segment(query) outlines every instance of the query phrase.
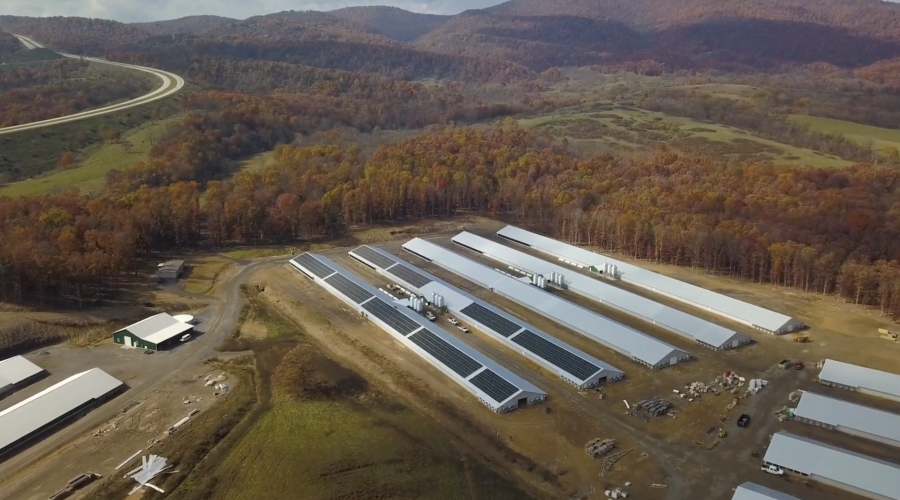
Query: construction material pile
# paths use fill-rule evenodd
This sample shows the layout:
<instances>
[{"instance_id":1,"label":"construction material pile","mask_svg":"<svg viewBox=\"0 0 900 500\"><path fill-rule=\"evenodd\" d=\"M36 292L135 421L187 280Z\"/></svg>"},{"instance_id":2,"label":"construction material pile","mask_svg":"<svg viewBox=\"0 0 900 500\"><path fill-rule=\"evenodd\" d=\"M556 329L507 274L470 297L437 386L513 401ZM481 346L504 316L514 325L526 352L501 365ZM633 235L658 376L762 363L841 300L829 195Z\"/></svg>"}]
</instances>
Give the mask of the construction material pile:
<instances>
[{"instance_id":1,"label":"construction material pile","mask_svg":"<svg viewBox=\"0 0 900 500\"><path fill-rule=\"evenodd\" d=\"M764 387L768 384L768 381L761 379L751 379L749 383L748 392L755 394Z\"/></svg>"},{"instance_id":2,"label":"construction material pile","mask_svg":"<svg viewBox=\"0 0 900 500\"><path fill-rule=\"evenodd\" d=\"M672 406L669 401L657 397L649 400L643 400L634 405L634 408L640 410L644 411L653 416L660 416L669 412Z\"/></svg>"},{"instance_id":3,"label":"construction material pile","mask_svg":"<svg viewBox=\"0 0 900 500\"><path fill-rule=\"evenodd\" d=\"M592 458L597 458L607 454L610 451L616 447L616 439L605 439L595 438L587 443L584 448L585 452Z\"/></svg>"},{"instance_id":4,"label":"construction material pile","mask_svg":"<svg viewBox=\"0 0 900 500\"><path fill-rule=\"evenodd\" d=\"M171 465L166 465L166 459L157 455L142 456L142 465L139 467L125 474L126 478L130 477L139 483L129 494L133 494L144 486L149 487L161 493L165 493L164 490L149 483L153 479L160 474L171 467Z\"/></svg>"}]
</instances>

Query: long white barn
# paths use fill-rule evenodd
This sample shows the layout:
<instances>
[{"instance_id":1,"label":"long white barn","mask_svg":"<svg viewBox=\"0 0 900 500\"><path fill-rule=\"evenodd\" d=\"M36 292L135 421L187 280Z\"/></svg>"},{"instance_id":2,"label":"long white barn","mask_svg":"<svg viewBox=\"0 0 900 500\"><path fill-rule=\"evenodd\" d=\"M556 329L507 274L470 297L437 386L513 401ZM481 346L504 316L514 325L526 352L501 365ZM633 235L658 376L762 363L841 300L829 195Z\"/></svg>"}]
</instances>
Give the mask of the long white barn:
<instances>
[{"instance_id":1,"label":"long white barn","mask_svg":"<svg viewBox=\"0 0 900 500\"><path fill-rule=\"evenodd\" d=\"M815 481L876 500L900 500L900 466L887 462L785 432L778 432L773 437L764 457L764 463L777 466Z\"/></svg>"},{"instance_id":2,"label":"long white barn","mask_svg":"<svg viewBox=\"0 0 900 500\"><path fill-rule=\"evenodd\" d=\"M399 305L383 293L324 256L305 253L289 261L293 267L351 307L361 315L380 327L412 351L430 363L495 412L508 412L525 405L541 403L546 397L546 393L435 325L404 305Z\"/></svg>"},{"instance_id":3,"label":"long white barn","mask_svg":"<svg viewBox=\"0 0 900 500\"><path fill-rule=\"evenodd\" d=\"M568 289L590 299L662 328L670 332L712 349L719 350L732 348L751 343L752 339L747 336L716 324L584 275L572 270L497 243L468 232L462 232L451 239L454 243L503 263L515 269L547 277L555 273L562 275L563 285Z\"/></svg>"},{"instance_id":4,"label":"long white barn","mask_svg":"<svg viewBox=\"0 0 900 500\"><path fill-rule=\"evenodd\" d=\"M804 392L794 412L794 419L803 422L890 445L900 448L900 415L809 392Z\"/></svg>"},{"instance_id":5,"label":"long white barn","mask_svg":"<svg viewBox=\"0 0 900 500\"><path fill-rule=\"evenodd\" d=\"M92 405L97 403L123 387L123 383L100 369L96 368L72 376L0 412L0 455L18 448L34 437L71 417L77 416L79 412L87 410Z\"/></svg>"},{"instance_id":6,"label":"long white barn","mask_svg":"<svg viewBox=\"0 0 900 500\"><path fill-rule=\"evenodd\" d=\"M842 362L829 359L825 362L818 379L822 384L846 389L877 397L900 401L900 375Z\"/></svg>"},{"instance_id":7,"label":"long white barn","mask_svg":"<svg viewBox=\"0 0 900 500\"><path fill-rule=\"evenodd\" d=\"M555 321L586 337L604 345L646 366L656 369L692 359L689 353L602 316L522 281L461 256L451 251L420 238L416 238L404 244L404 249L462 277L522 305Z\"/></svg>"},{"instance_id":8,"label":"long white barn","mask_svg":"<svg viewBox=\"0 0 900 500\"><path fill-rule=\"evenodd\" d=\"M747 482L738 486L731 500L799 500L798 498L751 482Z\"/></svg>"},{"instance_id":9,"label":"long white barn","mask_svg":"<svg viewBox=\"0 0 900 500\"><path fill-rule=\"evenodd\" d=\"M593 387L605 382L618 380L624 377L624 372L591 356L474 296L376 247L362 246L351 251L350 255L359 261L424 298L431 303L440 302L445 308L492 337L554 373L570 384L582 389Z\"/></svg>"},{"instance_id":10,"label":"long white barn","mask_svg":"<svg viewBox=\"0 0 900 500\"><path fill-rule=\"evenodd\" d=\"M741 323L770 334L783 334L806 327L802 322L783 314L770 310L623 262L604 255L593 252L512 226L507 226L496 233L501 237L555 257L568 264L592 270L609 278L618 279L691 306ZM607 265L614 266L614 272L607 271Z\"/></svg>"}]
</instances>

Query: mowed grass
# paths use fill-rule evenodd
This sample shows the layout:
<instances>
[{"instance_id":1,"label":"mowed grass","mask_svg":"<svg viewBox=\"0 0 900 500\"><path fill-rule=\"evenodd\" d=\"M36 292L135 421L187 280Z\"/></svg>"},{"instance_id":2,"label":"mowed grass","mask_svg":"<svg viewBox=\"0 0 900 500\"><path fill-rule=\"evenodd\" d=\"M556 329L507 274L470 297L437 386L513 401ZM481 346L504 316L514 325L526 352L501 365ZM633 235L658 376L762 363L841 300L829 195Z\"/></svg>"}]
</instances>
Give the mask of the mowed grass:
<instances>
[{"instance_id":1,"label":"mowed grass","mask_svg":"<svg viewBox=\"0 0 900 500\"><path fill-rule=\"evenodd\" d=\"M839 133L859 143L864 145L871 141L873 146L878 149L883 150L888 147L895 147L900 149L900 130L883 128L835 119L802 115L792 115L790 120L808 125L811 130L824 133Z\"/></svg>"},{"instance_id":2,"label":"mowed grass","mask_svg":"<svg viewBox=\"0 0 900 500\"><path fill-rule=\"evenodd\" d=\"M455 451L428 422L415 412L398 405L390 408L369 402L296 400L285 397L278 400L241 441L217 469L217 475L223 479L210 497L224 500L293 499L397 499L446 500L468 498L464 467ZM479 498L514 498L514 493L479 485Z\"/></svg>"},{"instance_id":3,"label":"mowed grass","mask_svg":"<svg viewBox=\"0 0 900 500\"><path fill-rule=\"evenodd\" d=\"M219 281L220 277L234 266L232 262L222 258L208 257L187 263L190 269L183 281L183 286L185 291L190 293L203 295L212 293Z\"/></svg>"},{"instance_id":4,"label":"mowed grass","mask_svg":"<svg viewBox=\"0 0 900 500\"><path fill-rule=\"evenodd\" d=\"M518 120L520 126L542 130L560 138L566 138L571 146L592 153L607 150L649 150L659 144L665 144L677 150L727 159L766 161L787 165L804 165L829 168L845 166L852 163L831 155L758 137L747 131L721 124L703 122L639 109L614 106L610 106L592 111L573 109Z\"/></svg>"},{"instance_id":5,"label":"mowed grass","mask_svg":"<svg viewBox=\"0 0 900 500\"><path fill-rule=\"evenodd\" d=\"M12 183L0 189L0 196L20 197L48 194L58 190L76 189L82 194L98 193L105 186L107 173L115 169L121 170L148 158L154 141L159 141L169 127L178 122L181 118L176 116L144 125L128 131L119 140L101 144L87 154L86 158L72 168L55 170L43 176Z\"/></svg>"}]
</instances>

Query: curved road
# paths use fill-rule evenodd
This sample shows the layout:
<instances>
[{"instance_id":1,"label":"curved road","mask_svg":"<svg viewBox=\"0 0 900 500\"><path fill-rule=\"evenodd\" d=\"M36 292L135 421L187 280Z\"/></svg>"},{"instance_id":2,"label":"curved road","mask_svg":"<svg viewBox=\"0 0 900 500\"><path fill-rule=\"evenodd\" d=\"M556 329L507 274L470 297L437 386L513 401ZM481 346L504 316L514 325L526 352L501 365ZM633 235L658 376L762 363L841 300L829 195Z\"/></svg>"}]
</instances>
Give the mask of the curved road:
<instances>
[{"instance_id":1,"label":"curved road","mask_svg":"<svg viewBox=\"0 0 900 500\"><path fill-rule=\"evenodd\" d=\"M170 96L180 91L185 86L185 81L179 76L172 73L156 69L109 61L101 58L84 57L65 53L59 53L65 57L75 59L81 59L92 62L122 67L149 73L157 77L162 81L162 85L155 90L143 96L121 103L57 118L3 128L0 128L0 135L8 134L82 120L147 104ZM19 35L15 35L28 50L45 47L27 37Z\"/></svg>"}]
</instances>

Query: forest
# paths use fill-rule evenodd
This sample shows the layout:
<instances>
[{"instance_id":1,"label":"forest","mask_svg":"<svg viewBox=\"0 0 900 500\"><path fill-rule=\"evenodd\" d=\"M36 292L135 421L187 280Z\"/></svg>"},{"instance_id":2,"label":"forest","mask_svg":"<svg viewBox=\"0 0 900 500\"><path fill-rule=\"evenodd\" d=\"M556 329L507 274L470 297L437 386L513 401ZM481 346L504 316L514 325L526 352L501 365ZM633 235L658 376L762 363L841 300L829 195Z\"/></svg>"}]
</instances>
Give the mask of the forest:
<instances>
[{"instance_id":1,"label":"forest","mask_svg":"<svg viewBox=\"0 0 900 500\"><path fill-rule=\"evenodd\" d=\"M544 8L529 0L515 0L497 8L445 18L371 8L322 13L287 12L241 20L205 16L141 25L89 19L0 17L0 26L30 35L54 47L172 71L183 75L193 86L179 97L180 119L154 142L148 158L108 173L105 191L92 197L64 191L34 198L0 198L0 301L87 306L109 297L156 253L246 245L288 244L333 236L359 226L471 214L493 217L630 257L692 267L737 278L844 297L855 303L879 306L885 314L900 318L900 157L836 133L817 132L790 119L797 112L892 127L900 123L898 47L889 5L866 3L856 17L846 15L837 0L823 1L815 13L802 13L770 0L752 5L694 0L655 4L649 13L619 0L603 0L587 15L576 0L560 2L558 14L540 17ZM745 133L857 163L844 169L794 166L744 158L725 161L659 145L642 150L625 148L577 156L566 138L529 131L516 120L575 106L603 102L738 128ZM62 83L83 69L79 61L54 62L0 71L0 122L9 124L92 105L96 95L115 96L138 90L125 79L109 90L96 83ZM379 130L403 131L406 138L365 150L326 134L339 129L372 136ZM617 86L577 88L558 66L592 67L598 75L623 75ZM758 88L749 95L708 95L668 85L673 82ZM267 167L234 173L234 162L265 151L274 151ZM648 89L639 75L663 75ZM682 133L711 133L697 126Z\"/></svg>"},{"instance_id":2,"label":"forest","mask_svg":"<svg viewBox=\"0 0 900 500\"><path fill-rule=\"evenodd\" d=\"M154 86L143 76L128 72L107 72L87 62L68 59L63 59L35 65L20 65L7 70L0 69L0 127L10 126L53 118L92 109L116 100L135 97L150 91Z\"/></svg>"}]
</instances>

